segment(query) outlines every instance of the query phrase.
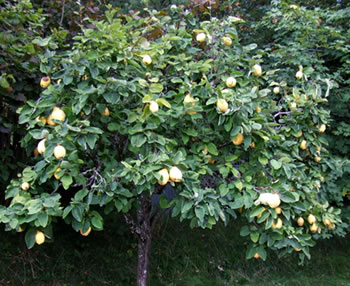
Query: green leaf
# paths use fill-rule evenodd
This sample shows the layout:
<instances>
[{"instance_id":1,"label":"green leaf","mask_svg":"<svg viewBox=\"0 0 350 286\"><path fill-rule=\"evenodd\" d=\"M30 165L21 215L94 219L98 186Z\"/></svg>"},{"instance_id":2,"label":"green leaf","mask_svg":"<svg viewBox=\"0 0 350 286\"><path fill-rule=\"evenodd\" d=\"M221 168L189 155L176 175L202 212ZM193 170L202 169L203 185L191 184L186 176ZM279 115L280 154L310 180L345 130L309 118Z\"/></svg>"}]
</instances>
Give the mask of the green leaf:
<instances>
[{"instance_id":1,"label":"green leaf","mask_svg":"<svg viewBox=\"0 0 350 286\"><path fill-rule=\"evenodd\" d=\"M153 96L151 94L147 94L143 97L142 102L145 103L151 103L149 102L153 101Z\"/></svg>"},{"instance_id":2,"label":"green leaf","mask_svg":"<svg viewBox=\"0 0 350 286\"><path fill-rule=\"evenodd\" d=\"M264 157L259 156L258 159L258 160L262 165L266 165L268 163L268 159Z\"/></svg>"},{"instance_id":3,"label":"green leaf","mask_svg":"<svg viewBox=\"0 0 350 286\"><path fill-rule=\"evenodd\" d=\"M63 212L62 218L65 219L70 212L71 212L72 208L72 206L70 205L66 207Z\"/></svg>"},{"instance_id":4,"label":"green leaf","mask_svg":"<svg viewBox=\"0 0 350 286\"><path fill-rule=\"evenodd\" d=\"M258 207L257 207L251 211L249 216L252 218L253 217L259 216L261 214L265 211L265 208L260 206Z\"/></svg>"},{"instance_id":5,"label":"green leaf","mask_svg":"<svg viewBox=\"0 0 350 286\"><path fill-rule=\"evenodd\" d=\"M203 222L204 221L205 211L204 207L200 206L197 206L195 209L195 213L200 222Z\"/></svg>"},{"instance_id":6,"label":"green leaf","mask_svg":"<svg viewBox=\"0 0 350 286\"><path fill-rule=\"evenodd\" d=\"M86 127L84 130L89 133L98 134L103 134L103 132L100 128L94 127Z\"/></svg>"},{"instance_id":7,"label":"green leaf","mask_svg":"<svg viewBox=\"0 0 350 286\"><path fill-rule=\"evenodd\" d=\"M72 213L73 217L79 222L83 221L82 220L82 217L83 213L82 208L79 206L77 206L73 208Z\"/></svg>"},{"instance_id":8,"label":"green leaf","mask_svg":"<svg viewBox=\"0 0 350 286\"><path fill-rule=\"evenodd\" d=\"M275 170L276 168L276 170L281 168L282 164L282 163L281 161L277 161L274 159L273 158L270 162L270 163Z\"/></svg>"},{"instance_id":9,"label":"green leaf","mask_svg":"<svg viewBox=\"0 0 350 286\"><path fill-rule=\"evenodd\" d=\"M6 89L10 87L10 85L7 80L6 78L2 77L0 77L0 85L1 87Z\"/></svg>"},{"instance_id":10,"label":"green leaf","mask_svg":"<svg viewBox=\"0 0 350 286\"><path fill-rule=\"evenodd\" d=\"M262 125L258 123L254 122L253 121L252 127L253 129L258 130L262 129Z\"/></svg>"},{"instance_id":11,"label":"green leaf","mask_svg":"<svg viewBox=\"0 0 350 286\"><path fill-rule=\"evenodd\" d=\"M115 104L117 103L119 99L119 95L117 93L113 92L106 92L102 94L104 95L103 96L107 103L111 104Z\"/></svg>"},{"instance_id":12,"label":"green leaf","mask_svg":"<svg viewBox=\"0 0 350 286\"><path fill-rule=\"evenodd\" d=\"M217 156L219 153L216 147L213 143L209 143L207 147L209 153L210 153L215 156Z\"/></svg>"},{"instance_id":13,"label":"green leaf","mask_svg":"<svg viewBox=\"0 0 350 286\"><path fill-rule=\"evenodd\" d=\"M98 138L98 136L94 134L88 134L85 138L87 143L91 150L92 149L93 151L96 142Z\"/></svg>"},{"instance_id":14,"label":"green leaf","mask_svg":"<svg viewBox=\"0 0 350 286\"><path fill-rule=\"evenodd\" d=\"M170 109L171 108L171 104L166 100L162 98L158 98L157 100L156 98L156 102L161 106L164 106Z\"/></svg>"},{"instance_id":15,"label":"green leaf","mask_svg":"<svg viewBox=\"0 0 350 286\"><path fill-rule=\"evenodd\" d=\"M164 88L162 84L158 83L152 83L150 86L150 92L153 93L160 93L162 92Z\"/></svg>"},{"instance_id":16,"label":"green leaf","mask_svg":"<svg viewBox=\"0 0 350 286\"><path fill-rule=\"evenodd\" d=\"M48 222L48 217L47 213L45 213L41 212L38 216L38 219L39 223L42 227L46 227Z\"/></svg>"},{"instance_id":17,"label":"green leaf","mask_svg":"<svg viewBox=\"0 0 350 286\"><path fill-rule=\"evenodd\" d=\"M160 200L159 202L160 208L165 209L169 207L169 202L165 196L166 195L162 195L160 196Z\"/></svg>"},{"instance_id":18,"label":"green leaf","mask_svg":"<svg viewBox=\"0 0 350 286\"><path fill-rule=\"evenodd\" d=\"M36 230L32 228L31 228L26 232L25 236L25 240L27 248L30 249L35 245L35 238Z\"/></svg>"},{"instance_id":19,"label":"green leaf","mask_svg":"<svg viewBox=\"0 0 350 286\"><path fill-rule=\"evenodd\" d=\"M284 193L280 193L280 197L281 201L288 203L293 203L299 201L299 195L295 192L286 192Z\"/></svg>"},{"instance_id":20,"label":"green leaf","mask_svg":"<svg viewBox=\"0 0 350 286\"><path fill-rule=\"evenodd\" d=\"M42 205L42 201L39 199L35 199L33 200L29 200L26 204L26 206L28 210L28 215L36 214L40 212L41 211L43 206Z\"/></svg>"},{"instance_id":21,"label":"green leaf","mask_svg":"<svg viewBox=\"0 0 350 286\"><path fill-rule=\"evenodd\" d=\"M63 188L66 190L68 190L69 186L73 183L73 180L71 176L70 175L66 175L61 178L62 185L63 183Z\"/></svg>"},{"instance_id":22,"label":"green leaf","mask_svg":"<svg viewBox=\"0 0 350 286\"><path fill-rule=\"evenodd\" d=\"M112 132L117 131L119 128L119 124L115 122L111 122L113 123L109 123L107 127L108 130Z\"/></svg>"},{"instance_id":23,"label":"green leaf","mask_svg":"<svg viewBox=\"0 0 350 286\"><path fill-rule=\"evenodd\" d=\"M181 213L184 214L188 212L192 207L193 206L193 202L191 201L186 201L181 210Z\"/></svg>"},{"instance_id":24,"label":"green leaf","mask_svg":"<svg viewBox=\"0 0 350 286\"><path fill-rule=\"evenodd\" d=\"M243 226L240 231L240 235L244 237L245 236L249 235L250 233L249 227L247 226Z\"/></svg>"},{"instance_id":25,"label":"green leaf","mask_svg":"<svg viewBox=\"0 0 350 286\"><path fill-rule=\"evenodd\" d=\"M140 148L147 140L146 136L145 136L142 134L137 134L139 135L135 135L131 137L131 145L136 146L134 147Z\"/></svg>"},{"instance_id":26,"label":"green leaf","mask_svg":"<svg viewBox=\"0 0 350 286\"><path fill-rule=\"evenodd\" d=\"M101 230L103 229L103 221L100 217L94 216L91 221L92 224L96 229Z\"/></svg>"},{"instance_id":27,"label":"green leaf","mask_svg":"<svg viewBox=\"0 0 350 286\"><path fill-rule=\"evenodd\" d=\"M69 75L65 75L63 79L63 83L66 85L70 85L68 84L72 83L73 79L73 76Z\"/></svg>"},{"instance_id":28,"label":"green leaf","mask_svg":"<svg viewBox=\"0 0 350 286\"><path fill-rule=\"evenodd\" d=\"M76 201L80 201L90 192L87 189L83 189L81 190L75 194L74 198Z\"/></svg>"},{"instance_id":29,"label":"green leaf","mask_svg":"<svg viewBox=\"0 0 350 286\"><path fill-rule=\"evenodd\" d=\"M93 79L96 79L99 74L99 70L97 66L92 66L94 67L90 67L90 72Z\"/></svg>"},{"instance_id":30,"label":"green leaf","mask_svg":"<svg viewBox=\"0 0 350 286\"><path fill-rule=\"evenodd\" d=\"M32 42L32 43L38 45L42 47L44 47L48 45L51 39L51 37L48 37L43 39L35 38Z\"/></svg>"},{"instance_id":31,"label":"green leaf","mask_svg":"<svg viewBox=\"0 0 350 286\"><path fill-rule=\"evenodd\" d=\"M256 251L260 256L263 261L265 261L267 257L267 253L264 247L262 246L261 246L257 248Z\"/></svg>"},{"instance_id":32,"label":"green leaf","mask_svg":"<svg viewBox=\"0 0 350 286\"><path fill-rule=\"evenodd\" d=\"M210 105L216 103L217 99L216 97L212 97L208 99L206 103L206 105Z\"/></svg>"},{"instance_id":33,"label":"green leaf","mask_svg":"<svg viewBox=\"0 0 350 286\"><path fill-rule=\"evenodd\" d=\"M252 232L254 233L250 233L250 237L253 242L256 243L259 239L259 233L257 232Z\"/></svg>"},{"instance_id":34,"label":"green leaf","mask_svg":"<svg viewBox=\"0 0 350 286\"><path fill-rule=\"evenodd\" d=\"M142 87L148 87L148 82L147 81L143 79L139 79L138 82Z\"/></svg>"},{"instance_id":35,"label":"green leaf","mask_svg":"<svg viewBox=\"0 0 350 286\"><path fill-rule=\"evenodd\" d=\"M235 187L240 191L243 189L243 183L239 180L238 180L234 182Z\"/></svg>"},{"instance_id":36,"label":"green leaf","mask_svg":"<svg viewBox=\"0 0 350 286\"><path fill-rule=\"evenodd\" d=\"M224 197L222 196L225 196L229 191L229 189L226 184L222 184L219 186L220 196Z\"/></svg>"}]
</instances>

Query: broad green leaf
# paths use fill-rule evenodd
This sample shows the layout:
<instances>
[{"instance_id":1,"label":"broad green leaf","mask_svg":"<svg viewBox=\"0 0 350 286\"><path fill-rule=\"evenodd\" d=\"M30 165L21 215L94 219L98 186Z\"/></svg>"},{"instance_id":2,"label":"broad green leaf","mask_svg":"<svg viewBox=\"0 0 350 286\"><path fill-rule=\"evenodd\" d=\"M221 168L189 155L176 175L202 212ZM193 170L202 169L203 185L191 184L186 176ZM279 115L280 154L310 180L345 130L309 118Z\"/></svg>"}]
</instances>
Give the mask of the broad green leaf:
<instances>
[{"instance_id":1,"label":"broad green leaf","mask_svg":"<svg viewBox=\"0 0 350 286\"><path fill-rule=\"evenodd\" d=\"M160 93L162 92L164 88L162 84L160 83L153 83L150 85L150 89L149 89L151 93Z\"/></svg>"},{"instance_id":2,"label":"broad green leaf","mask_svg":"<svg viewBox=\"0 0 350 286\"><path fill-rule=\"evenodd\" d=\"M280 169L282 165L282 162L281 161L277 161L274 159L273 158L270 162L272 167L277 170L278 169Z\"/></svg>"},{"instance_id":3,"label":"broad green leaf","mask_svg":"<svg viewBox=\"0 0 350 286\"><path fill-rule=\"evenodd\" d=\"M259 233L257 232L253 232L251 233L250 234L250 238L255 244L259 239Z\"/></svg>"},{"instance_id":4,"label":"broad green leaf","mask_svg":"<svg viewBox=\"0 0 350 286\"><path fill-rule=\"evenodd\" d=\"M163 98L159 98L155 100L157 101L156 102L161 106L164 106L170 109L171 108L171 104L166 100Z\"/></svg>"},{"instance_id":5,"label":"broad green leaf","mask_svg":"<svg viewBox=\"0 0 350 286\"><path fill-rule=\"evenodd\" d=\"M36 230L32 228L31 228L26 232L25 236L25 240L27 248L30 249L35 245L35 238Z\"/></svg>"},{"instance_id":6,"label":"broad green leaf","mask_svg":"<svg viewBox=\"0 0 350 286\"><path fill-rule=\"evenodd\" d=\"M73 182L73 180L71 176L70 175L66 175L64 176L60 179L63 185L63 187L65 190L69 190L68 189Z\"/></svg>"},{"instance_id":7,"label":"broad green leaf","mask_svg":"<svg viewBox=\"0 0 350 286\"><path fill-rule=\"evenodd\" d=\"M208 148L208 152L215 156L217 156L219 153L216 147L213 143L209 143L207 147Z\"/></svg>"}]
</instances>

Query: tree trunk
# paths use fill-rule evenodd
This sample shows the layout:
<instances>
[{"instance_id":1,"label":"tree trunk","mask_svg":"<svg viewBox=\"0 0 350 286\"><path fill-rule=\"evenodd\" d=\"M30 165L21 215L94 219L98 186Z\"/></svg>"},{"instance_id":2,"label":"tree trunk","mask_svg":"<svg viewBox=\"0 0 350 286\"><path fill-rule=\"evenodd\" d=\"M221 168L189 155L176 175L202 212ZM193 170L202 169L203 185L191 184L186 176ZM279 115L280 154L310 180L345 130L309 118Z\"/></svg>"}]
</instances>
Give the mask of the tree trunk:
<instances>
[{"instance_id":1,"label":"tree trunk","mask_svg":"<svg viewBox=\"0 0 350 286\"><path fill-rule=\"evenodd\" d=\"M151 242L151 238L152 232L151 225L150 222L147 226L147 229L144 229L144 233L139 237L138 242L138 257L137 278L137 286L147 286L149 273L149 257Z\"/></svg>"},{"instance_id":2,"label":"tree trunk","mask_svg":"<svg viewBox=\"0 0 350 286\"><path fill-rule=\"evenodd\" d=\"M125 220L129 225L132 231L138 238L138 255L137 278L137 286L148 286L149 270L149 262L151 246L152 235L152 231L156 222L159 218L164 212L162 210L158 210L154 211L152 216L152 202L151 197L143 194L139 198L139 206L137 210L136 220L128 213L124 214Z\"/></svg>"},{"instance_id":3,"label":"tree trunk","mask_svg":"<svg viewBox=\"0 0 350 286\"><path fill-rule=\"evenodd\" d=\"M152 206L151 197L143 194L139 200L140 205L137 211L137 228L136 232L138 235L138 256L137 279L137 286L148 286L149 268L149 256L151 244L152 228Z\"/></svg>"}]
</instances>

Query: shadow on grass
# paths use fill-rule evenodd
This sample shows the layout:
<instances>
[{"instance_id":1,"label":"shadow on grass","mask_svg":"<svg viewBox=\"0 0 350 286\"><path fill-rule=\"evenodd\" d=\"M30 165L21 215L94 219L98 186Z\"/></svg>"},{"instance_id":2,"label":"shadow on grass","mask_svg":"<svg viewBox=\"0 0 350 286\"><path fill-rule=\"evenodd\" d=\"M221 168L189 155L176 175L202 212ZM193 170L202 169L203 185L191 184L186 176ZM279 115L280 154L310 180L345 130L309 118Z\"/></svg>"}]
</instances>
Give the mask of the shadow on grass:
<instances>
[{"instance_id":1,"label":"shadow on grass","mask_svg":"<svg viewBox=\"0 0 350 286\"><path fill-rule=\"evenodd\" d=\"M312 251L312 260L299 267L297 254L279 260L275 252L270 252L266 262L258 260L245 260L246 240L239 236L240 225L234 221L227 227L218 224L213 230L191 229L185 223L181 224L175 221L164 219L155 231L152 247L150 286L187 286L260 285L326 285L350 285L349 259L350 255L350 241L345 238L320 241ZM87 237L82 237L69 226L62 223L55 226L55 240L29 250L25 248L23 234L0 232L0 285L50 285L54 286L73 285L135 285L137 257L137 241L129 232L122 219L116 218L106 221L104 232L93 232Z\"/></svg>"}]
</instances>

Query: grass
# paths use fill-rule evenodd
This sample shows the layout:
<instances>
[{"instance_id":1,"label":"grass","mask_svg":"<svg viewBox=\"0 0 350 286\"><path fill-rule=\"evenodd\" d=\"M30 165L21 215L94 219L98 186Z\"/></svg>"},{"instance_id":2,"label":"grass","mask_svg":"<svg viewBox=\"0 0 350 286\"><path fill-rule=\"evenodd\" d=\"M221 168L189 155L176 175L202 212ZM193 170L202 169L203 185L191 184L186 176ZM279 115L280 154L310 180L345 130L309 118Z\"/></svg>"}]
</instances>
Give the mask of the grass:
<instances>
[{"instance_id":1,"label":"grass","mask_svg":"<svg viewBox=\"0 0 350 286\"><path fill-rule=\"evenodd\" d=\"M150 286L173 286L177 285L192 286L257 285L299 285L306 286L311 285L326 286L337 285L350 285L350 242L347 238L319 241L318 245L312 250L312 260L306 262L304 266L299 266L297 255L290 256L279 260L274 252L270 252L267 261L253 260L246 261L244 257L246 240L238 235L240 226L232 223L226 228L219 224L213 231L197 229L191 230L185 223L181 224L175 221L165 220L156 229L152 246ZM23 234L9 233L0 231L0 285L50 285L54 286L73 285L135 285L137 257L137 242L121 219L116 218L112 221L106 221L104 232L93 232L86 238L74 232L68 225L58 224L55 228L55 241L29 250L25 248Z\"/></svg>"}]
</instances>

